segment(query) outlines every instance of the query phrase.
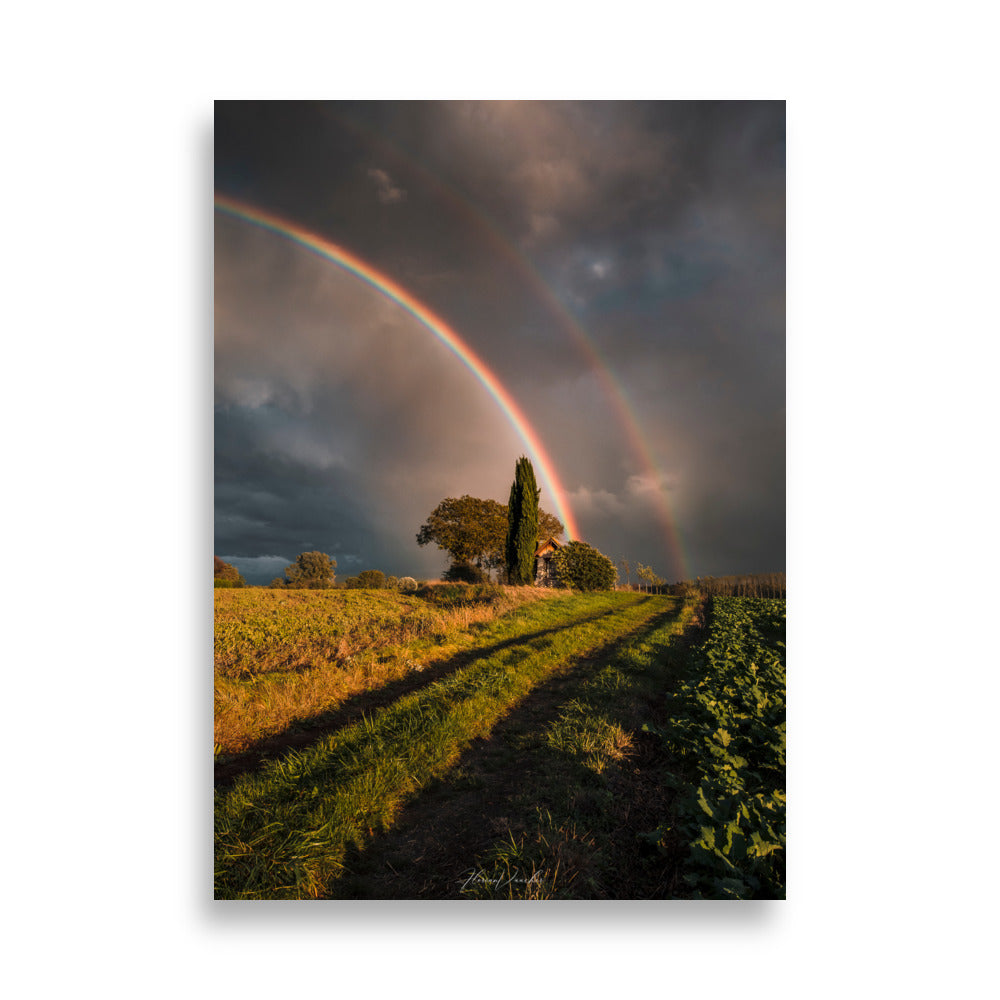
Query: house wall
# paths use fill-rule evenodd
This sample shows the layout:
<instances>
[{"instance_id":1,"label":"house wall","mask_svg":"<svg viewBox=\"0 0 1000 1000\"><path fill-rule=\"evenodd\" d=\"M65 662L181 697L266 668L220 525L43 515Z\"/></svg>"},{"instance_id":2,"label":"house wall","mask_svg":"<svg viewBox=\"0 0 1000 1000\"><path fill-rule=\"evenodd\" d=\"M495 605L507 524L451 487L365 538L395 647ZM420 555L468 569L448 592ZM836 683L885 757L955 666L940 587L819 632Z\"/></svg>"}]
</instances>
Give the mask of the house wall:
<instances>
[{"instance_id":1,"label":"house wall","mask_svg":"<svg viewBox=\"0 0 1000 1000\"><path fill-rule=\"evenodd\" d=\"M556 580L551 555L536 558L535 569L535 585L551 587L556 585Z\"/></svg>"}]
</instances>

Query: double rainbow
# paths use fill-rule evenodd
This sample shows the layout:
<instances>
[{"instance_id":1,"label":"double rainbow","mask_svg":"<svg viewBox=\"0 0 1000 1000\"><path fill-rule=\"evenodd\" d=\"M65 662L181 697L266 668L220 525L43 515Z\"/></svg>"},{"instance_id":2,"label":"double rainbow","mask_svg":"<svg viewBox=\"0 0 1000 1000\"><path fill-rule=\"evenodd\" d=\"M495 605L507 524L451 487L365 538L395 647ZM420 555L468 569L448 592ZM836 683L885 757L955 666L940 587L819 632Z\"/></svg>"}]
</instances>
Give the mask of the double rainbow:
<instances>
[{"instance_id":1,"label":"double rainbow","mask_svg":"<svg viewBox=\"0 0 1000 1000\"><path fill-rule=\"evenodd\" d=\"M606 400L614 411L640 469L641 477L646 479L652 487L648 494L662 528L677 579L685 579L688 574L686 560L676 522L663 488L664 476L626 392L593 339L552 291L531 261L511 244L494 222L457 187L426 167L410 153L349 115L337 112L330 104L324 104L321 112L383 157L406 165L406 169L413 172L457 213L501 258L506 259L521 279L525 280L584 357Z\"/></svg>"}]
</instances>

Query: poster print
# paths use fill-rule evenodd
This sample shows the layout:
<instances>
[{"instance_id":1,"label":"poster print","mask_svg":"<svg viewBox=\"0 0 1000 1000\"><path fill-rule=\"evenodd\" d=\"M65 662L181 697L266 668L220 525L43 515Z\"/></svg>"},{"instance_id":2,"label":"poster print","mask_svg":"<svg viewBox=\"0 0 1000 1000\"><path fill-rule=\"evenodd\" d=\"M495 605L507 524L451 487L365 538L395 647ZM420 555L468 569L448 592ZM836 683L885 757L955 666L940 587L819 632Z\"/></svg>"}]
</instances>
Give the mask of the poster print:
<instances>
[{"instance_id":1,"label":"poster print","mask_svg":"<svg viewBox=\"0 0 1000 1000\"><path fill-rule=\"evenodd\" d=\"M398 102L217 102L215 116L215 895L217 899L727 899L784 898L785 239L785 113L784 102Z\"/></svg>"}]
</instances>

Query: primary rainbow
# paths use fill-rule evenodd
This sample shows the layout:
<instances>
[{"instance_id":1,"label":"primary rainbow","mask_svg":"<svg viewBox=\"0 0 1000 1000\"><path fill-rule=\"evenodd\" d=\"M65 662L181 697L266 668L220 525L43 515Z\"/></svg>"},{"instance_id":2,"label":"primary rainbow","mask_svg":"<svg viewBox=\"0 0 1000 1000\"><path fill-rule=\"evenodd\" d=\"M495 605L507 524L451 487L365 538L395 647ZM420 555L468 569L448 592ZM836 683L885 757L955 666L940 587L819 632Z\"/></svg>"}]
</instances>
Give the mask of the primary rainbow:
<instances>
[{"instance_id":1,"label":"primary rainbow","mask_svg":"<svg viewBox=\"0 0 1000 1000\"><path fill-rule=\"evenodd\" d=\"M344 248L297 225L272 214L225 196L215 195L215 207L230 215L261 227L289 239L346 270L401 306L455 353L495 400L531 455L543 481L548 487L557 515L564 525L569 541L580 537L576 521L566 501L566 492L560 482L553 463L539 437L511 395L473 350L458 335L450 326L396 282Z\"/></svg>"}]
</instances>

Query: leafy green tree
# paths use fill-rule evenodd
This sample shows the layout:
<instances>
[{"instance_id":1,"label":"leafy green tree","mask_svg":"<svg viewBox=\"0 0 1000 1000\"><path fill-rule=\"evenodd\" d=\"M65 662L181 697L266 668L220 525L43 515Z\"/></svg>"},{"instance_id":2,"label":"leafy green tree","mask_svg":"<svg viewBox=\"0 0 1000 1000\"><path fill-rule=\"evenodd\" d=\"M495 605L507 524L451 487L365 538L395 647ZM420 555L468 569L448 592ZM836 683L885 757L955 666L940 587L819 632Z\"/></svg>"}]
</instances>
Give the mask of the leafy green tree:
<instances>
[{"instance_id":1,"label":"leafy green tree","mask_svg":"<svg viewBox=\"0 0 1000 1000\"><path fill-rule=\"evenodd\" d=\"M246 582L236 567L225 562L217 556L214 556L214 586L225 588L237 588L246 586Z\"/></svg>"},{"instance_id":2,"label":"leafy green tree","mask_svg":"<svg viewBox=\"0 0 1000 1000\"><path fill-rule=\"evenodd\" d=\"M336 563L329 555L316 551L302 553L297 557L296 562L285 568L285 573L288 587L300 589L325 589L333 586Z\"/></svg>"},{"instance_id":3,"label":"leafy green tree","mask_svg":"<svg viewBox=\"0 0 1000 1000\"><path fill-rule=\"evenodd\" d=\"M529 459L523 456L517 461L508 506L508 528L505 551L507 573L509 582L514 585L527 585L534 582L534 560L538 539L538 503L540 492L537 487L532 465Z\"/></svg>"},{"instance_id":4,"label":"leafy green tree","mask_svg":"<svg viewBox=\"0 0 1000 1000\"><path fill-rule=\"evenodd\" d=\"M358 574L358 585L359 589L384 589L385 583L385 574L380 570L365 570Z\"/></svg>"},{"instance_id":5,"label":"leafy green tree","mask_svg":"<svg viewBox=\"0 0 1000 1000\"><path fill-rule=\"evenodd\" d=\"M650 566L645 566L641 563L637 563L637 573L648 585L649 589L662 587L667 581L663 578L658 576Z\"/></svg>"},{"instance_id":6,"label":"leafy green tree","mask_svg":"<svg viewBox=\"0 0 1000 1000\"><path fill-rule=\"evenodd\" d=\"M612 561L587 543L576 541L572 541L555 552L553 558L556 574L561 584L574 589L586 591L612 589L617 577L617 571Z\"/></svg>"},{"instance_id":7,"label":"leafy green tree","mask_svg":"<svg viewBox=\"0 0 1000 1000\"><path fill-rule=\"evenodd\" d=\"M458 499L448 498L439 503L420 529L416 539L419 545L435 544L451 556L452 566L448 571L465 572L459 568L473 566L484 575L505 565L505 549L508 532L508 508L494 500L484 500L466 495ZM558 518L539 508L537 538L557 538L564 533L564 526Z\"/></svg>"},{"instance_id":8,"label":"leafy green tree","mask_svg":"<svg viewBox=\"0 0 1000 1000\"><path fill-rule=\"evenodd\" d=\"M565 532L565 527L558 518L539 507L538 510L538 525L537 538L540 543L550 539L557 539Z\"/></svg>"},{"instance_id":9,"label":"leafy green tree","mask_svg":"<svg viewBox=\"0 0 1000 1000\"><path fill-rule=\"evenodd\" d=\"M448 498L439 503L419 530L416 541L422 546L435 542L439 549L447 551L455 565L475 564L481 569L487 569L499 564L496 539L503 536L506 530L506 513L502 505L492 500L483 500L465 495L458 499Z\"/></svg>"}]
</instances>

